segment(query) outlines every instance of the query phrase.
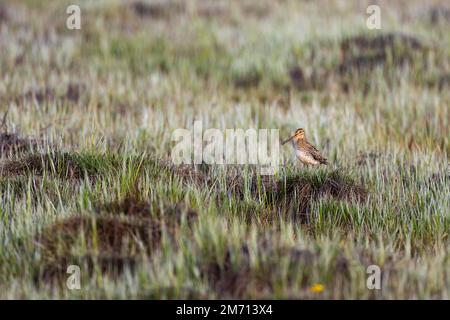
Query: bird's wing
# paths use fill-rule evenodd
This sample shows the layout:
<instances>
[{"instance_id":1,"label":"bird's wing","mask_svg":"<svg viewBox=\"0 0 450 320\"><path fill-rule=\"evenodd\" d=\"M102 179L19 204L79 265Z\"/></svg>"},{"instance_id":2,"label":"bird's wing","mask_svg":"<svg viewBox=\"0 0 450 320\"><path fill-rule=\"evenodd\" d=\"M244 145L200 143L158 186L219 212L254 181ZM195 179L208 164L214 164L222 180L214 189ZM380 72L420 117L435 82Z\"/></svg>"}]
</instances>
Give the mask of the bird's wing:
<instances>
[{"instance_id":1,"label":"bird's wing","mask_svg":"<svg viewBox=\"0 0 450 320\"><path fill-rule=\"evenodd\" d=\"M327 161L327 159L322 156L318 149L313 146L313 145L308 143L307 145L307 149L310 154L318 161L322 163L326 163Z\"/></svg>"}]
</instances>

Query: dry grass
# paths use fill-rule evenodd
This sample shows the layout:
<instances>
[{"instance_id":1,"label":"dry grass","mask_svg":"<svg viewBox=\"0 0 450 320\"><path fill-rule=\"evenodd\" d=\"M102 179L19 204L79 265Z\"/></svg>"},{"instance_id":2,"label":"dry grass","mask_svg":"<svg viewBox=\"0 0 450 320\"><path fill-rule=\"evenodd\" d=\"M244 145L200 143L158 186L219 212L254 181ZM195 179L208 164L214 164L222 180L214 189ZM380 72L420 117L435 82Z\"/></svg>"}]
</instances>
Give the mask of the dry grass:
<instances>
[{"instance_id":1,"label":"dry grass","mask_svg":"<svg viewBox=\"0 0 450 320\"><path fill-rule=\"evenodd\" d=\"M180 1L125 1L82 3L82 30L66 30L65 1L29 1L0 3L0 230L0 298L153 298L157 299L210 298L443 299L450 297L449 269L450 189L449 167L450 137L448 80L450 72L448 8L442 1L397 3L382 2L382 31L368 31L364 19L366 5L358 1ZM279 172L273 176L261 176L254 166L173 165L170 159L173 130L191 127L194 120L202 120L204 128L279 129L282 138L300 126L330 161L326 168L304 168L291 159L292 148L281 148ZM372 291L366 288L366 267L374 263L383 271L382 291ZM67 265L78 264L82 272L82 291L74 292L65 287ZM325 286L321 294L308 290L315 282Z\"/></svg>"}]
</instances>

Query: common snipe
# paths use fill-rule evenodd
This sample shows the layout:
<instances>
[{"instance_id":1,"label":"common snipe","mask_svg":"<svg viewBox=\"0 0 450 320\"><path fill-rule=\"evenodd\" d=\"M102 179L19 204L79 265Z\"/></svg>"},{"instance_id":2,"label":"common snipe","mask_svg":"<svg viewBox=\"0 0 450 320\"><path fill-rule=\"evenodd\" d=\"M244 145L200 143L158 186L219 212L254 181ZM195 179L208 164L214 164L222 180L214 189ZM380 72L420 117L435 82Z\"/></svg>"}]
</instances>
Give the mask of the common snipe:
<instances>
[{"instance_id":1,"label":"common snipe","mask_svg":"<svg viewBox=\"0 0 450 320\"><path fill-rule=\"evenodd\" d=\"M283 145L292 140L295 151L296 157L303 163L307 165L314 165L314 166L322 164L327 164L327 159L323 157L319 151L311 144L307 141L305 136L305 132L303 128L300 128L296 130L294 135L282 142L282 146Z\"/></svg>"}]
</instances>

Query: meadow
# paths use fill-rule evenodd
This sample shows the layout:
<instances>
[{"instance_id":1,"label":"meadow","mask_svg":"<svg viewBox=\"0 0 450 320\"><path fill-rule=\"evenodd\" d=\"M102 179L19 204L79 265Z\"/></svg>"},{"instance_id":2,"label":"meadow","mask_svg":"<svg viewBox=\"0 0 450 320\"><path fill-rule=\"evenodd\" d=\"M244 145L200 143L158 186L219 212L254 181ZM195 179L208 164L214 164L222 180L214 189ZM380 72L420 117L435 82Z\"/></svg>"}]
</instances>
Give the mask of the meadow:
<instances>
[{"instance_id":1,"label":"meadow","mask_svg":"<svg viewBox=\"0 0 450 320\"><path fill-rule=\"evenodd\" d=\"M354 299L450 299L450 111L450 7L443 1L380 1L382 30L369 30L366 25L368 1L318 1L268 0L76 1L81 9L81 30L66 29L66 7L74 1L0 0L0 299ZM190 127L198 119L208 128L277 129L285 139L301 126L308 137L328 158L329 166L305 167L294 160L291 146L281 148L282 165L275 175L263 176L251 165L175 165L171 160L173 130ZM66 285L68 265L81 266L81 289L69 290ZM368 290L366 282L369 265L380 266L381 290Z\"/></svg>"}]
</instances>

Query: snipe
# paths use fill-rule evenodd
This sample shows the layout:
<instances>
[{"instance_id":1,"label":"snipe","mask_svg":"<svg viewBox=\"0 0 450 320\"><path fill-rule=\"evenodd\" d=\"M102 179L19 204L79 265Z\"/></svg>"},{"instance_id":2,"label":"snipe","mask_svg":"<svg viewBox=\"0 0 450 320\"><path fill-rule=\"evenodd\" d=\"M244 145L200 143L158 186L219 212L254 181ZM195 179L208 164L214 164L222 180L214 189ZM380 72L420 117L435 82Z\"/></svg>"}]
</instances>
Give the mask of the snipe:
<instances>
[{"instance_id":1,"label":"snipe","mask_svg":"<svg viewBox=\"0 0 450 320\"><path fill-rule=\"evenodd\" d=\"M319 151L312 144L307 141L305 136L305 132L303 128L300 128L296 130L294 135L282 142L282 146L283 145L292 140L295 151L296 157L303 163L307 165L311 165L316 166L322 164L327 164L327 159L323 157Z\"/></svg>"}]
</instances>

